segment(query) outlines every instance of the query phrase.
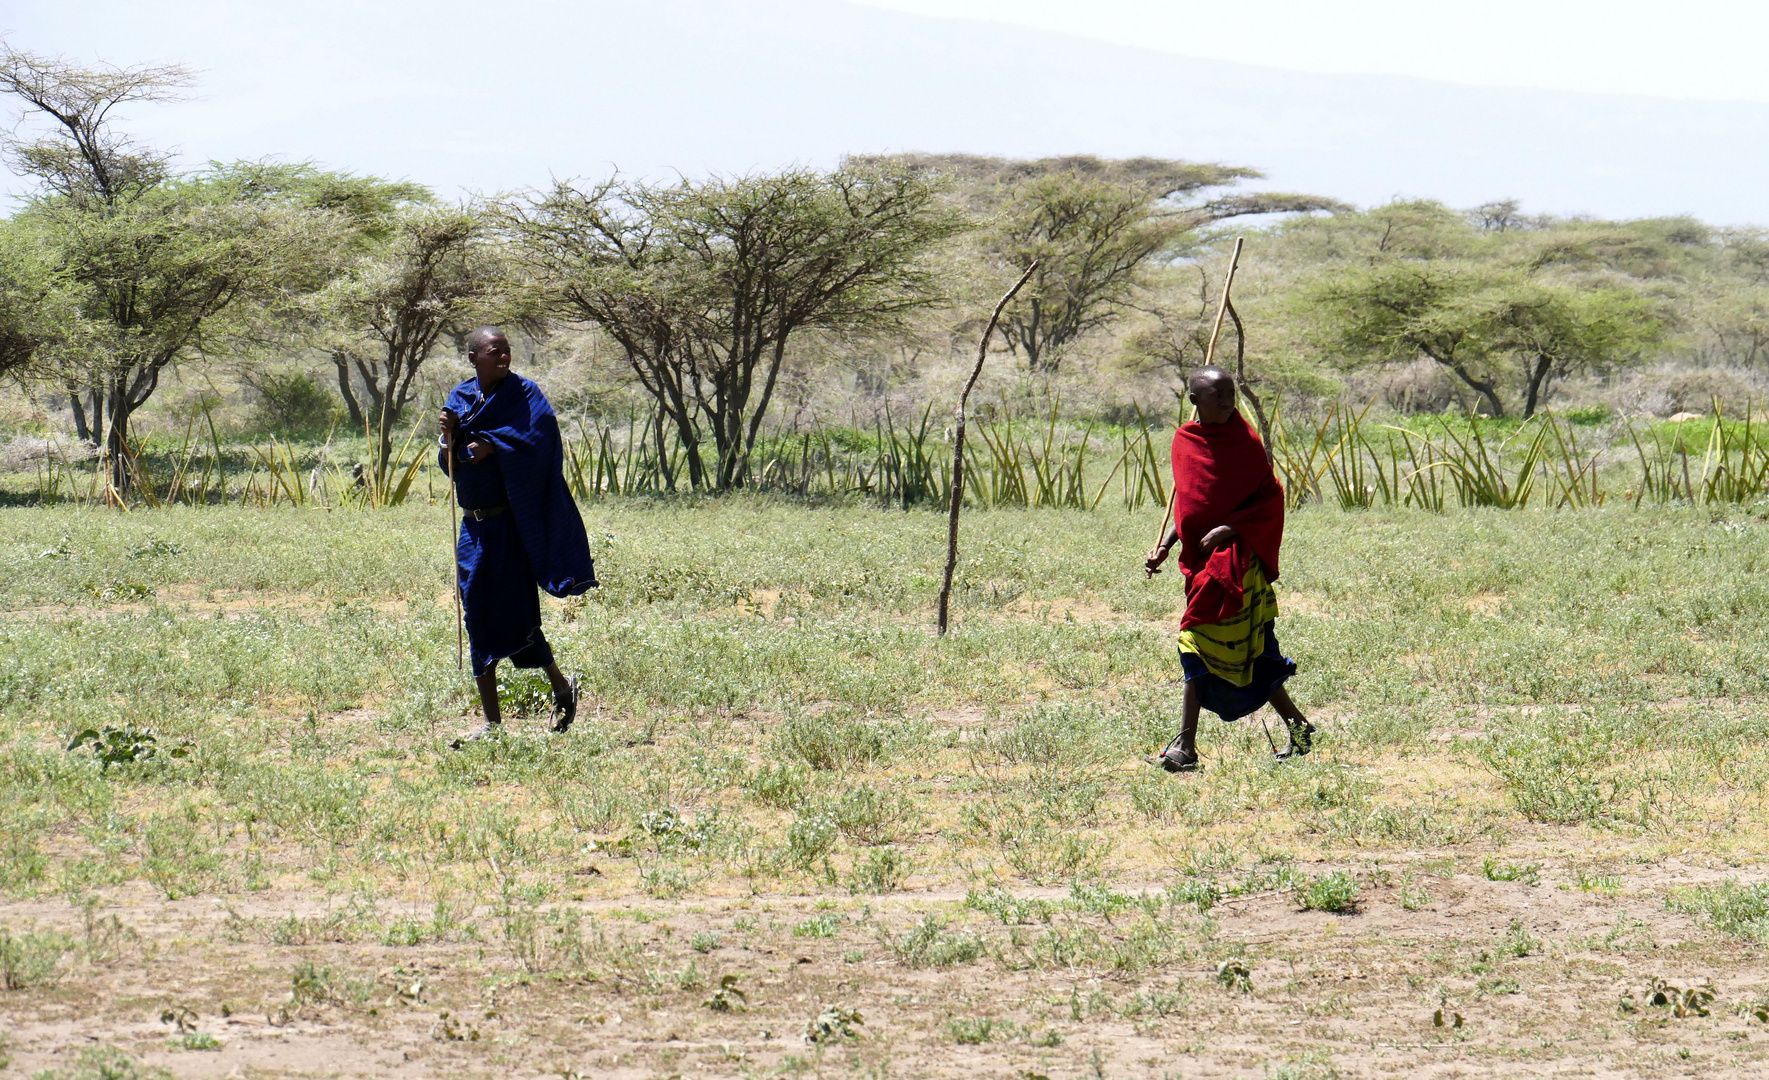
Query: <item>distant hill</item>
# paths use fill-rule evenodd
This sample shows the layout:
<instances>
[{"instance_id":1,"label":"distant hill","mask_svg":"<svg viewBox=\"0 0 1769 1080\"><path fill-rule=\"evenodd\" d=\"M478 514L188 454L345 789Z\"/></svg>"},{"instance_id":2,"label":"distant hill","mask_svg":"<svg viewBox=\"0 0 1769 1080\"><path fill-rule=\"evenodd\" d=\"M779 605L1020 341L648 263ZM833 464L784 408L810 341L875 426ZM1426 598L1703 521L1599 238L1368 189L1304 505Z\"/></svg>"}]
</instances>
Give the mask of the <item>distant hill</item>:
<instances>
[{"instance_id":1,"label":"distant hill","mask_svg":"<svg viewBox=\"0 0 1769 1080\"><path fill-rule=\"evenodd\" d=\"M1459 206L1516 196L1527 210L1623 217L1692 214L1720 223L1769 222L1769 106L1461 86L1399 77L1323 75L1181 57L1027 29L921 17L822 0L582 0L514 0L492 7L449 0L403 3L214 4L205 0L66 0L0 12L0 23L18 47L126 62L181 58L204 73L200 101L135 111L134 130L181 145L189 160L277 155L429 182L445 192L544 183L550 175L604 174L611 164L647 175L831 163L843 153L913 150L1039 155L1072 152L1183 157L1257 165L1270 173L1270 187L1313 192L1367 204L1400 195L1435 197Z\"/></svg>"}]
</instances>

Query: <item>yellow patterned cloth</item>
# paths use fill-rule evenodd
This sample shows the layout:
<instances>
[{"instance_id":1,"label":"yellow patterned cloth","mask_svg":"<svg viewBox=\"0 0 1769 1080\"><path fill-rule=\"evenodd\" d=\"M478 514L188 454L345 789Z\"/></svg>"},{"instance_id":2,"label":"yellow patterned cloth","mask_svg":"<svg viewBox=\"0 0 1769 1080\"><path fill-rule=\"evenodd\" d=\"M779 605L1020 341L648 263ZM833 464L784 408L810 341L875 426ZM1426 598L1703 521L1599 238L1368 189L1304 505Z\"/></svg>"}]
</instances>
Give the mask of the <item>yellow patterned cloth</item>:
<instances>
[{"instance_id":1,"label":"yellow patterned cloth","mask_svg":"<svg viewBox=\"0 0 1769 1080\"><path fill-rule=\"evenodd\" d=\"M1219 623L1196 626L1179 633L1179 651L1197 656L1211 673L1237 687L1246 687L1253 680L1255 659L1265 650L1267 626L1279 615L1276 596L1259 560L1254 559L1243 580L1244 593L1241 611L1234 617Z\"/></svg>"}]
</instances>

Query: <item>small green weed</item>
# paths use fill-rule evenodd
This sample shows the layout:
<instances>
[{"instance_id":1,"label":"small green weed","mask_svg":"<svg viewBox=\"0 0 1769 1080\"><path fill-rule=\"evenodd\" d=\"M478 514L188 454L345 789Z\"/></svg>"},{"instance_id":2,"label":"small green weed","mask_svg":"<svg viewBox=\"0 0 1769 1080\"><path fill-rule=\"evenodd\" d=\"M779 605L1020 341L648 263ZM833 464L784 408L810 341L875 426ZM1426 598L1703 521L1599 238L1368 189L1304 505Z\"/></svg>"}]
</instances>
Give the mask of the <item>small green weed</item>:
<instances>
[{"instance_id":1,"label":"small green weed","mask_svg":"<svg viewBox=\"0 0 1769 1080\"><path fill-rule=\"evenodd\" d=\"M898 959L911 968L947 968L976 961L983 953L983 942L977 935L963 931L948 931L943 922L929 914L914 929L889 943L891 949Z\"/></svg>"},{"instance_id":2,"label":"small green weed","mask_svg":"<svg viewBox=\"0 0 1769 1080\"><path fill-rule=\"evenodd\" d=\"M1170 903L1176 906L1183 905L1194 906L1200 913L1210 911L1221 899L1223 890L1214 882L1203 878L1187 877L1171 883L1166 890Z\"/></svg>"},{"instance_id":3,"label":"small green weed","mask_svg":"<svg viewBox=\"0 0 1769 1080\"><path fill-rule=\"evenodd\" d=\"M0 927L0 989L19 990L52 982L60 975L63 961L75 951L77 945L71 937L57 932L24 932L16 935L9 930Z\"/></svg>"},{"instance_id":4,"label":"small green weed","mask_svg":"<svg viewBox=\"0 0 1769 1080\"><path fill-rule=\"evenodd\" d=\"M747 1004L746 994L738 988L739 976L735 974L727 974L721 977L718 987L703 1003L705 1007L715 1012L726 1013L742 1010Z\"/></svg>"},{"instance_id":5,"label":"small green weed","mask_svg":"<svg viewBox=\"0 0 1769 1080\"><path fill-rule=\"evenodd\" d=\"M1298 902L1304 910L1315 910L1333 913L1344 913L1355 908L1360 893L1355 877L1347 871L1334 871L1310 879L1296 887L1295 894Z\"/></svg>"},{"instance_id":6,"label":"small green weed","mask_svg":"<svg viewBox=\"0 0 1769 1080\"><path fill-rule=\"evenodd\" d=\"M1536 886L1540 884L1540 864L1500 862L1490 855L1483 860L1483 873L1487 880L1494 881L1514 882L1529 886Z\"/></svg>"},{"instance_id":7,"label":"small green weed","mask_svg":"<svg viewBox=\"0 0 1769 1080\"><path fill-rule=\"evenodd\" d=\"M1623 993L1619 1007L1622 1013L1633 1013L1645 1008L1668 1009L1675 1018L1681 1019L1696 1016L1704 1017L1710 1015L1712 1003L1716 1000L1717 992L1711 982L1685 988L1680 988L1661 978L1655 977L1648 983L1640 997L1636 998L1630 990Z\"/></svg>"},{"instance_id":8,"label":"small green weed","mask_svg":"<svg viewBox=\"0 0 1769 1080\"><path fill-rule=\"evenodd\" d=\"M157 738L152 728L138 728L131 725L107 726L97 729L88 728L82 730L69 739L64 749L71 754L90 745L92 755L106 770L112 765L140 762L153 758L157 751ZM181 746L170 751L173 757L188 756L189 748Z\"/></svg>"},{"instance_id":9,"label":"small green weed","mask_svg":"<svg viewBox=\"0 0 1769 1080\"><path fill-rule=\"evenodd\" d=\"M1227 989L1244 993L1252 991L1252 969L1244 961L1236 959L1225 959L1217 964L1216 975L1217 981Z\"/></svg>"},{"instance_id":10,"label":"small green weed","mask_svg":"<svg viewBox=\"0 0 1769 1080\"><path fill-rule=\"evenodd\" d=\"M793 930L793 936L811 938L831 938L837 933L841 922L840 916L831 912L797 924Z\"/></svg>"},{"instance_id":11,"label":"small green weed","mask_svg":"<svg viewBox=\"0 0 1769 1080\"><path fill-rule=\"evenodd\" d=\"M177 1041L177 1045L183 1049L193 1051L219 1051L224 1044L212 1035L205 1032L196 1031L186 1033Z\"/></svg>"},{"instance_id":12,"label":"small green weed","mask_svg":"<svg viewBox=\"0 0 1769 1080\"><path fill-rule=\"evenodd\" d=\"M1666 902L1668 910L1704 916L1716 930L1737 937L1755 941L1769 941L1769 883L1746 885L1730 880L1711 886L1695 886L1673 890Z\"/></svg>"},{"instance_id":13,"label":"small green weed","mask_svg":"<svg viewBox=\"0 0 1769 1080\"><path fill-rule=\"evenodd\" d=\"M959 1018L949 1021L947 1025L948 1035L959 1045L979 1045L1000 1038L1012 1038L1012 1025L1004 1025L991 1018Z\"/></svg>"},{"instance_id":14,"label":"small green weed","mask_svg":"<svg viewBox=\"0 0 1769 1080\"><path fill-rule=\"evenodd\" d=\"M690 937L690 947L695 951L703 954L707 954L719 948L721 944L720 934L711 932L699 932Z\"/></svg>"},{"instance_id":15,"label":"small green weed","mask_svg":"<svg viewBox=\"0 0 1769 1080\"><path fill-rule=\"evenodd\" d=\"M805 1040L818 1045L858 1040L859 1034L854 1028L863 1024L861 1014L854 1009L838 1006L824 1008L818 1015L807 1022L804 1032Z\"/></svg>"},{"instance_id":16,"label":"small green weed","mask_svg":"<svg viewBox=\"0 0 1769 1080\"><path fill-rule=\"evenodd\" d=\"M1507 933L1501 941L1500 949L1503 953L1519 958L1540 952L1542 948L1542 942L1533 936L1518 922L1514 920L1510 923Z\"/></svg>"},{"instance_id":17,"label":"small green weed","mask_svg":"<svg viewBox=\"0 0 1769 1080\"><path fill-rule=\"evenodd\" d=\"M46 1070L35 1075L34 1080L173 1080L173 1074L166 1070L145 1065L124 1051L114 1047L96 1047L83 1050L71 1068L62 1070Z\"/></svg>"}]
</instances>

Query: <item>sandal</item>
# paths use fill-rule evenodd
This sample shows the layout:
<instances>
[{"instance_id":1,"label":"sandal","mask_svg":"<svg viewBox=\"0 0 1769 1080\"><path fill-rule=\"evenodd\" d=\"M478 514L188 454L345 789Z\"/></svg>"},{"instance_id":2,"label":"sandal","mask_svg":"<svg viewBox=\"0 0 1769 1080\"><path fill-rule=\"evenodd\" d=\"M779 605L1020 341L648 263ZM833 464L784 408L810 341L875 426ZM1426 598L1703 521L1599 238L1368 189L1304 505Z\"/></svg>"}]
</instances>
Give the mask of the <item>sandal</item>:
<instances>
[{"instance_id":1,"label":"sandal","mask_svg":"<svg viewBox=\"0 0 1769 1080\"><path fill-rule=\"evenodd\" d=\"M1190 772L1201 771L1200 758L1195 752L1187 755L1178 750L1177 739L1158 755L1152 756L1146 759L1150 764L1157 765L1169 773Z\"/></svg>"},{"instance_id":2,"label":"sandal","mask_svg":"<svg viewBox=\"0 0 1769 1080\"><path fill-rule=\"evenodd\" d=\"M1300 757L1305 756L1312 751L1312 740L1317 728L1304 719L1299 723L1286 722L1290 739L1290 745L1287 751L1282 757Z\"/></svg>"},{"instance_id":3,"label":"sandal","mask_svg":"<svg viewBox=\"0 0 1769 1080\"><path fill-rule=\"evenodd\" d=\"M553 701L553 710L550 731L556 734L563 734L571 727L575 719L580 698L578 677L573 676L570 681L568 698L555 694Z\"/></svg>"}]
</instances>

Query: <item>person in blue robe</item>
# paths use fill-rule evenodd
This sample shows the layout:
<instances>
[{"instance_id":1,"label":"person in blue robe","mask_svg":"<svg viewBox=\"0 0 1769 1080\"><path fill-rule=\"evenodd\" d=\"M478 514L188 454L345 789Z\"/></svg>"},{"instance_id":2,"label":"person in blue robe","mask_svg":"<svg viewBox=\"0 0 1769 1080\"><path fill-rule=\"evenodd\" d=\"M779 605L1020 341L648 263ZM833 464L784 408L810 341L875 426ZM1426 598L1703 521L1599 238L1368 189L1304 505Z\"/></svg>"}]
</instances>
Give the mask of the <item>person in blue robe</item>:
<instances>
[{"instance_id":1,"label":"person in blue robe","mask_svg":"<svg viewBox=\"0 0 1769 1080\"><path fill-rule=\"evenodd\" d=\"M457 577L474 672L484 714L484 725L454 745L489 737L502 729L495 668L506 657L516 668L542 668L551 683L554 700L551 730L564 733L575 719L579 695L576 681L563 675L542 629L538 588L560 598L579 595L598 585L583 521L563 477L563 445L557 419L544 393L534 382L510 370L511 348L502 330L487 325L468 337L468 356L476 375L453 388L439 417L442 434L438 463L447 471L450 444L453 448L454 492L464 515L457 541Z\"/></svg>"}]
</instances>

